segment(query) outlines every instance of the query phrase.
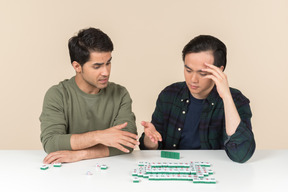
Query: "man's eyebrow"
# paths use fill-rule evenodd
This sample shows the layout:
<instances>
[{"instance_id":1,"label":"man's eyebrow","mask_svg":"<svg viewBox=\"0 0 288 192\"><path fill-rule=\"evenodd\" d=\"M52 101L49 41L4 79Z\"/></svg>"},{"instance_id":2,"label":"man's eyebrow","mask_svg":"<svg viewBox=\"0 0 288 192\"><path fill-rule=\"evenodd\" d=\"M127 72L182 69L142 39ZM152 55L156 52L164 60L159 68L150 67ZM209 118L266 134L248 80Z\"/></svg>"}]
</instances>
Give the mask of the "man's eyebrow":
<instances>
[{"instance_id":1,"label":"man's eyebrow","mask_svg":"<svg viewBox=\"0 0 288 192\"><path fill-rule=\"evenodd\" d=\"M100 66L104 64L105 63L95 63L92 65L96 65ZM107 63L111 62L112 58L112 57L106 62Z\"/></svg>"},{"instance_id":2,"label":"man's eyebrow","mask_svg":"<svg viewBox=\"0 0 288 192\"><path fill-rule=\"evenodd\" d=\"M185 68L190 69L188 70L194 71L192 69L185 64L185 66L184 64ZM202 69L195 71L197 72L204 72L201 70Z\"/></svg>"},{"instance_id":3,"label":"man's eyebrow","mask_svg":"<svg viewBox=\"0 0 288 192\"><path fill-rule=\"evenodd\" d=\"M111 62L112 58L111 56L111 58L106 62Z\"/></svg>"},{"instance_id":4,"label":"man's eyebrow","mask_svg":"<svg viewBox=\"0 0 288 192\"><path fill-rule=\"evenodd\" d=\"M193 70L185 64L184 67L190 70Z\"/></svg>"}]
</instances>

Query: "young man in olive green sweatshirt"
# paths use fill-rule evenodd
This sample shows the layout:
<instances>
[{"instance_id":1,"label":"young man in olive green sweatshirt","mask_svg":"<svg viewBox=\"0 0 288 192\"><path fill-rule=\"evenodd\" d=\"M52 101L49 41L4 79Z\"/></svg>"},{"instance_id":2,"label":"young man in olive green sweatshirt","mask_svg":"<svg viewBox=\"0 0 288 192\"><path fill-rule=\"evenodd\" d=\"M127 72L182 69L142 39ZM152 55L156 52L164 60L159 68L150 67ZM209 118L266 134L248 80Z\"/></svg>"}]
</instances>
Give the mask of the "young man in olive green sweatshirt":
<instances>
[{"instance_id":1,"label":"young man in olive green sweatshirt","mask_svg":"<svg viewBox=\"0 0 288 192\"><path fill-rule=\"evenodd\" d=\"M52 86L45 95L42 112L40 117L41 125L41 141L45 150L48 154L43 161L48 164L52 163L73 162L80 160L110 156L131 152L136 145L139 145L134 115L131 108L132 101L127 90L124 87L109 81L113 48L113 44L109 37L99 29L91 28L79 31L78 35L71 38L68 44L71 62L76 74L75 76L68 80L64 80L57 85Z\"/></svg>"}]
</instances>

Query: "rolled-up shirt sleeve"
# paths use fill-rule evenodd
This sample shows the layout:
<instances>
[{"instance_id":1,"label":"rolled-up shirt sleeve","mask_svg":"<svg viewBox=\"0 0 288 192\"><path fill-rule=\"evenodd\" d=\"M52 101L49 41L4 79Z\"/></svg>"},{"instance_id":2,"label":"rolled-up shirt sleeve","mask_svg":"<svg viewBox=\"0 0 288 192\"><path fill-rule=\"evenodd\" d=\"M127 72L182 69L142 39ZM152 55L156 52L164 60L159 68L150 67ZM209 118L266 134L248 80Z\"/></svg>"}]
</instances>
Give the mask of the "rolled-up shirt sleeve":
<instances>
[{"instance_id":1,"label":"rolled-up shirt sleeve","mask_svg":"<svg viewBox=\"0 0 288 192\"><path fill-rule=\"evenodd\" d=\"M247 104L240 106L237 107L238 112L241 119L241 120L234 134L230 136L226 135L226 129L223 135L224 135L224 147L227 154L230 159L236 162L243 163L250 159L255 151L256 145L253 132L252 131L251 121L252 113L248 102Z\"/></svg>"}]
</instances>

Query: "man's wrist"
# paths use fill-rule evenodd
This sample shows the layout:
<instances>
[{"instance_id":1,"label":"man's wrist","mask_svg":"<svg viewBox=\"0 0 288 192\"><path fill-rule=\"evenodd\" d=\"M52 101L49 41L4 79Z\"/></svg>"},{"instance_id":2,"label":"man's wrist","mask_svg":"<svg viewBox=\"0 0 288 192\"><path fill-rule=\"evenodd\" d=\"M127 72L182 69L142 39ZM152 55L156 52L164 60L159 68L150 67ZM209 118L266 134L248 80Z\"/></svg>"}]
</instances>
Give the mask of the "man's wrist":
<instances>
[{"instance_id":1,"label":"man's wrist","mask_svg":"<svg viewBox=\"0 0 288 192\"><path fill-rule=\"evenodd\" d=\"M76 152L79 154L80 160L90 159L88 157L88 150L84 149L85 150L80 150Z\"/></svg>"},{"instance_id":2,"label":"man's wrist","mask_svg":"<svg viewBox=\"0 0 288 192\"><path fill-rule=\"evenodd\" d=\"M99 130L95 131L93 131L93 136L95 145L102 144L102 140L101 139L102 137L101 136L103 131Z\"/></svg>"},{"instance_id":3,"label":"man's wrist","mask_svg":"<svg viewBox=\"0 0 288 192\"><path fill-rule=\"evenodd\" d=\"M232 96L230 92L228 93L230 94L226 94L225 97L222 98L223 102L226 103L233 101L234 103Z\"/></svg>"},{"instance_id":4,"label":"man's wrist","mask_svg":"<svg viewBox=\"0 0 288 192\"><path fill-rule=\"evenodd\" d=\"M91 159L105 157L109 156L109 148L106 146L100 144L98 145L97 145L93 147L87 149L81 150L79 152L79 156L81 159L82 160L87 159Z\"/></svg>"}]
</instances>

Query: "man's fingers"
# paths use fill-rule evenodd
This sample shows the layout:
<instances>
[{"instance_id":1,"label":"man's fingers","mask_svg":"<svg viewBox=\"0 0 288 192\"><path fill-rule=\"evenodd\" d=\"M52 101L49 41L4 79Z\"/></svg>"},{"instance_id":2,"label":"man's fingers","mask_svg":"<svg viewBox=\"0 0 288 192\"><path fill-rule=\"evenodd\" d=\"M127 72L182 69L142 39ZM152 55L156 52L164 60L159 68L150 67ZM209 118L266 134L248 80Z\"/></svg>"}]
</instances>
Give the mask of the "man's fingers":
<instances>
[{"instance_id":1,"label":"man's fingers","mask_svg":"<svg viewBox=\"0 0 288 192\"><path fill-rule=\"evenodd\" d=\"M138 136L135 134L131 133L127 131L123 131L121 132L123 136L128 137L135 139L138 139Z\"/></svg>"},{"instance_id":2,"label":"man's fingers","mask_svg":"<svg viewBox=\"0 0 288 192\"><path fill-rule=\"evenodd\" d=\"M211 75L207 75L203 78L207 79L211 79L217 84L219 81L215 76Z\"/></svg>"},{"instance_id":3,"label":"man's fingers","mask_svg":"<svg viewBox=\"0 0 288 192\"><path fill-rule=\"evenodd\" d=\"M130 147L128 148L134 148L140 144L139 141L132 139L128 137L125 137L121 139L116 142L117 143L112 144L112 147L114 147L124 152L128 153L129 151L129 150L122 146Z\"/></svg>"},{"instance_id":4,"label":"man's fingers","mask_svg":"<svg viewBox=\"0 0 288 192\"><path fill-rule=\"evenodd\" d=\"M148 128L155 128L153 124L149 122L145 121L142 121L141 124L145 129Z\"/></svg>"},{"instance_id":5,"label":"man's fingers","mask_svg":"<svg viewBox=\"0 0 288 192\"><path fill-rule=\"evenodd\" d=\"M162 138L159 132L155 131L155 132L148 131L144 133L150 138L150 139L153 143L157 143L158 141L162 141Z\"/></svg>"},{"instance_id":6,"label":"man's fingers","mask_svg":"<svg viewBox=\"0 0 288 192\"><path fill-rule=\"evenodd\" d=\"M49 158L49 154L43 159L43 163L46 164L47 164L47 162Z\"/></svg>"},{"instance_id":7,"label":"man's fingers","mask_svg":"<svg viewBox=\"0 0 288 192\"><path fill-rule=\"evenodd\" d=\"M118 129L122 129L126 127L128 123L126 121L125 123L114 126L114 128Z\"/></svg>"},{"instance_id":8,"label":"man's fingers","mask_svg":"<svg viewBox=\"0 0 288 192\"><path fill-rule=\"evenodd\" d=\"M139 145L139 141L137 141L138 137L136 134L121 130L123 128L128 125L125 122L124 124L118 125L110 128L106 130L103 130L103 139L101 142L102 144L107 146L114 147L124 152L128 153L130 151L121 145L123 145L131 148L135 148L135 146Z\"/></svg>"},{"instance_id":9,"label":"man's fingers","mask_svg":"<svg viewBox=\"0 0 288 192\"><path fill-rule=\"evenodd\" d=\"M144 129L145 136L146 134L148 137L152 137L153 133L152 131L148 129Z\"/></svg>"},{"instance_id":10,"label":"man's fingers","mask_svg":"<svg viewBox=\"0 0 288 192\"><path fill-rule=\"evenodd\" d=\"M126 138L126 141L133 144L134 145L139 145L140 143L140 142L134 139L128 138Z\"/></svg>"},{"instance_id":11,"label":"man's fingers","mask_svg":"<svg viewBox=\"0 0 288 192\"><path fill-rule=\"evenodd\" d=\"M216 66L211 64L205 63L205 65L209 68L203 69L208 71L207 72L213 73L215 76L217 73L217 77L219 74L219 77L225 78L225 74L223 73L222 69Z\"/></svg>"},{"instance_id":12,"label":"man's fingers","mask_svg":"<svg viewBox=\"0 0 288 192\"><path fill-rule=\"evenodd\" d=\"M204 63L207 67L212 68L218 71L220 71L222 70L218 67L212 64L206 63Z\"/></svg>"},{"instance_id":13,"label":"man's fingers","mask_svg":"<svg viewBox=\"0 0 288 192\"><path fill-rule=\"evenodd\" d=\"M59 157L59 156L57 152L53 152L53 153L48 154L43 161L44 164L50 164L56 161Z\"/></svg>"},{"instance_id":14,"label":"man's fingers","mask_svg":"<svg viewBox=\"0 0 288 192\"><path fill-rule=\"evenodd\" d=\"M45 164L50 164L52 158L53 161L53 153L48 154L44 159L43 162Z\"/></svg>"},{"instance_id":15,"label":"man's fingers","mask_svg":"<svg viewBox=\"0 0 288 192\"><path fill-rule=\"evenodd\" d=\"M141 143L133 138L127 137L122 137L120 141L118 142L126 146L128 146L127 144L129 143L129 147L134 148L135 146L140 144Z\"/></svg>"},{"instance_id":16,"label":"man's fingers","mask_svg":"<svg viewBox=\"0 0 288 192\"><path fill-rule=\"evenodd\" d=\"M144 121L142 121L141 124L142 126L147 127L148 126L148 122Z\"/></svg>"},{"instance_id":17,"label":"man's fingers","mask_svg":"<svg viewBox=\"0 0 288 192\"><path fill-rule=\"evenodd\" d=\"M128 141L124 141L124 140L120 142L120 144L130 148L134 148L138 145L135 145L135 144Z\"/></svg>"},{"instance_id":18,"label":"man's fingers","mask_svg":"<svg viewBox=\"0 0 288 192\"><path fill-rule=\"evenodd\" d=\"M138 136L135 134L131 133L127 131L121 131L121 133L122 135L130 137L134 139L138 139ZM117 129L122 129L127 126L127 122L124 123L116 126L113 127Z\"/></svg>"},{"instance_id":19,"label":"man's fingers","mask_svg":"<svg viewBox=\"0 0 288 192\"><path fill-rule=\"evenodd\" d=\"M129 153L130 151L121 145L119 144L118 144L114 147L126 153Z\"/></svg>"},{"instance_id":20,"label":"man's fingers","mask_svg":"<svg viewBox=\"0 0 288 192\"><path fill-rule=\"evenodd\" d=\"M159 141L161 142L162 140L162 138L160 134L158 133L160 132L156 132L155 134L154 132L154 137L155 143Z\"/></svg>"},{"instance_id":21,"label":"man's fingers","mask_svg":"<svg viewBox=\"0 0 288 192\"><path fill-rule=\"evenodd\" d=\"M212 69L206 68L207 69L203 69L201 70L209 73L211 74L209 75L212 75L219 79L222 79L223 78L220 73Z\"/></svg>"},{"instance_id":22,"label":"man's fingers","mask_svg":"<svg viewBox=\"0 0 288 192\"><path fill-rule=\"evenodd\" d=\"M63 163L66 162L74 162L80 160L81 160L79 155L77 155L77 151L58 151L56 152L50 153L43 161L44 164Z\"/></svg>"},{"instance_id":23,"label":"man's fingers","mask_svg":"<svg viewBox=\"0 0 288 192\"><path fill-rule=\"evenodd\" d=\"M157 131L152 130L147 128L148 129L144 129L145 136L146 134L149 138L154 137L152 138L157 137L156 134Z\"/></svg>"},{"instance_id":24,"label":"man's fingers","mask_svg":"<svg viewBox=\"0 0 288 192\"><path fill-rule=\"evenodd\" d=\"M158 140L158 141L162 141L162 137L160 133L158 131L157 134L156 133Z\"/></svg>"}]
</instances>

